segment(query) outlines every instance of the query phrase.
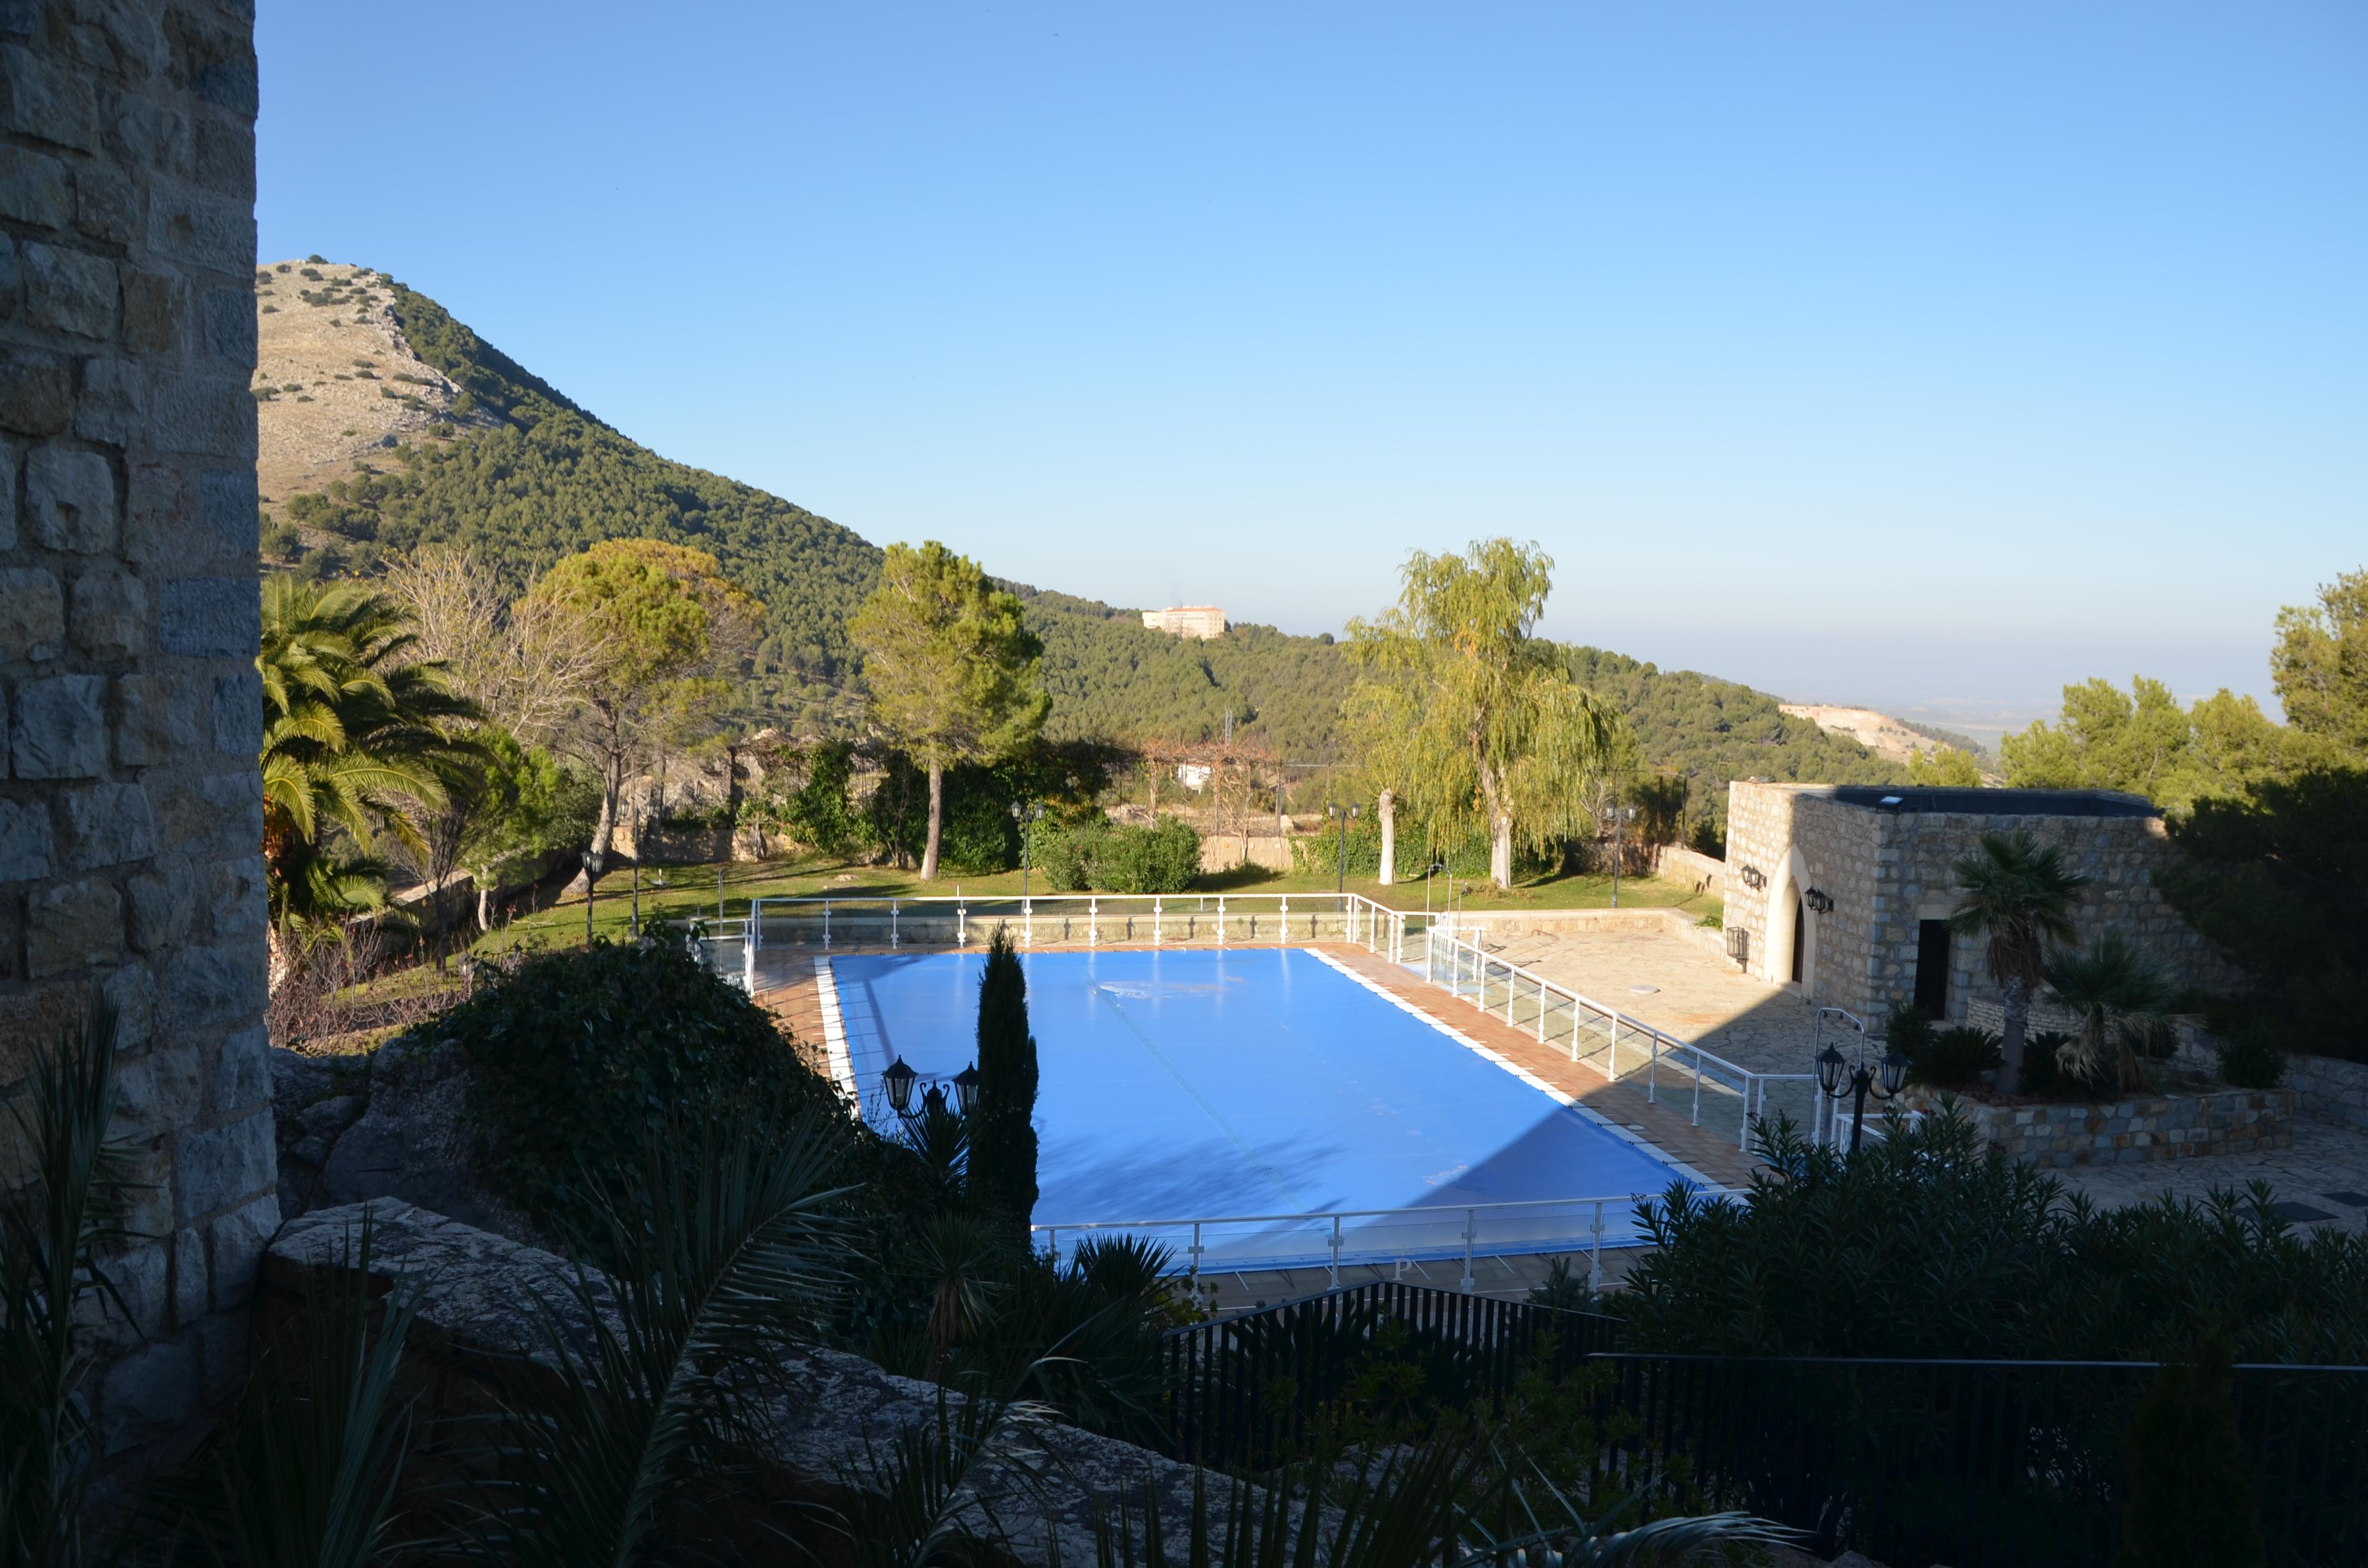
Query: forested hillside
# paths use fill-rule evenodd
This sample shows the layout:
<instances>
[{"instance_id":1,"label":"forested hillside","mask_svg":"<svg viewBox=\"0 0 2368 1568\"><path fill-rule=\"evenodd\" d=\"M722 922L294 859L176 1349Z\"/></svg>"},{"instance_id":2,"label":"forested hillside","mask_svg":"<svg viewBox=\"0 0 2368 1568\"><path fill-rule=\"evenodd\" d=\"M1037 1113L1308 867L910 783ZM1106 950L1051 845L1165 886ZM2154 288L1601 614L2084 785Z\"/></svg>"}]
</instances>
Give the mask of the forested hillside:
<instances>
[{"instance_id":1,"label":"forested hillside","mask_svg":"<svg viewBox=\"0 0 2368 1568\"><path fill-rule=\"evenodd\" d=\"M395 283L393 312L413 351L464 390L457 413L492 412L501 423L390 449L379 472L360 473L321 494L291 496L287 510L291 520L336 535L371 552L401 551L428 542L463 544L480 552L519 585L557 559L605 539L647 537L706 550L768 606L768 633L758 657L759 675L790 674L817 682L837 682L848 673L845 621L876 578L881 551L849 530L754 487L663 458L604 424L491 346L427 297Z\"/></svg>"},{"instance_id":2,"label":"forested hillside","mask_svg":"<svg viewBox=\"0 0 2368 1568\"><path fill-rule=\"evenodd\" d=\"M318 540L340 540L347 566L367 572L376 558L438 541L472 547L519 586L555 560L605 539L646 537L703 548L767 606L767 632L743 706L749 720L799 732L850 733L860 720L860 686L845 623L875 581L882 551L853 532L758 489L667 460L626 437L480 337L426 295L384 278L395 322L413 353L456 385L450 421L369 451L352 476L285 501L283 514ZM1014 584L1044 645L1043 680L1053 699L1049 738L1196 744L1222 734L1227 716L1279 759L1302 764L1337 759L1341 704L1353 673L1335 642L1244 624L1206 643L1142 628L1137 611ZM1730 682L1656 668L1600 649L1569 649L1573 675L1613 700L1635 726L1645 768L1691 775L1696 813L1723 814L1725 781L1753 775L1811 781L1891 782L1896 770L1853 742L1779 712L1776 698Z\"/></svg>"},{"instance_id":3,"label":"forested hillside","mask_svg":"<svg viewBox=\"0 0 2368 1568\"><path fill-rule=\"evenodd\" d=\"M1292 636L1264 626L1235 624L1224 638L1203 642L1143 628L1138 612L1047 591L1019 587L1031 625L1044 640L1044 681L1054 700L1048 730L1057 738L1103 736L1191 743L1221 736L1228 711L1238 728L1258 732L1285 760L1314 761L1329 757L1350 672L1330 637Z\"/></svg>"},{"instance_id":4,"label":"forested hillside","mask_svg":"<svg viewBox=\"0 0 2368 1568\"><path fill-rule=\"evenodd\" d=\"M1748 687L1690 671L1668 672L1623 655L1587 646L1565 650L1573 678L1611 700L1626 715L1636 733L1643 768L1691 777L1693 809L1724 818L1725 784L1736 778L1765 777L1777 781L1878 783L1905 781L1905 768L1875 756L1856 742L1781 711L1778 698Z\"/></svg>"}]
</instances>

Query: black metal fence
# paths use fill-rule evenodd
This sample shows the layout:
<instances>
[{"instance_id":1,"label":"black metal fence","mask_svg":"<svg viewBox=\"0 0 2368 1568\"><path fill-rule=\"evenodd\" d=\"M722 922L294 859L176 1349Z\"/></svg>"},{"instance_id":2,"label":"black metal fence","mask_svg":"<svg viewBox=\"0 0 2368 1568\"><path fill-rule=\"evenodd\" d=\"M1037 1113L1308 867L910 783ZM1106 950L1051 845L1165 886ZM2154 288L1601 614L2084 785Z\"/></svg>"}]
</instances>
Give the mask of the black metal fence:
<instances>
[{"instance_id":1,"label":"black metal fence","mask_svg":"<svg viewBox=\"0 0 2368 1568\"><path fill-rule=\"evenodd\" d=\"M1807 1531L1825 1555L1853 1548L1886 1562L1947 1562L1953 1568L2105 1564L2113 1558L2127 1495L2124 1436L2157 1370L2152 1364L1749 1358L1614 1354L1595 1358L1617 1373L1598 1398L1630 1416L1629 1436L1605 1460L1631 1475L1678 1465L1711 1504L1740 1507ZM2368 1562L2368 1369L2242 1366L2235 1373L2236 1411L2273 1565Z\"/></svg>"},{"instance_id":2,"label":"black metal fence","mask_svg":"<svg viewBox=\"0 0 2368 1568\"><path fill-rule=\"evenodd\" d=\"M1419 1369L1423 1402L1445 1409L1500 1401L1520 1376L1535 1368L1559 1373L1617 1344L1621 1324L1612 1318L1388 1281L1344 1287L1257 1312L1176 1330L1166 1336L1166 1426L1172 1455L1220 1468L1255 1467L1296 1449L1362 1378L1393 1361Z\"/></svg>"},{"instance_id":3,"label":"black metal fence","mask_svg":"<svg viewBox=\"0 0 2368 1568\"><path fill-rule=\"evenodd\" d=\"M1604 1471L1622 1486L1682 1477L1698 1505L1739 1507L1804 1531L1826 1556L1851 1548L1884 1562L1971 1568L2089 1568L2114 1556L2127 1490L2125 1432L2157 1373L2153 1364L1724 1358L1621 1353L1618 1319L1378 1281L1178 1331L1167 1336L1166 1425L1175 1456L1228 1469L1256 1469L1292 1453L1352 1395L1377 1416L1422 1413L1389 1407L1417 1387L1425 1409L1500 1403L1528 1371L1562 1376L1591 1362ZM2271 1563L2283 1568L2368 1562L2368 1368L2241 1366L2234 1381L2238 1431L2251 1469ZM1418 1377L1374 1376L1385 1365Z\"/></svg>"}]
</instances>

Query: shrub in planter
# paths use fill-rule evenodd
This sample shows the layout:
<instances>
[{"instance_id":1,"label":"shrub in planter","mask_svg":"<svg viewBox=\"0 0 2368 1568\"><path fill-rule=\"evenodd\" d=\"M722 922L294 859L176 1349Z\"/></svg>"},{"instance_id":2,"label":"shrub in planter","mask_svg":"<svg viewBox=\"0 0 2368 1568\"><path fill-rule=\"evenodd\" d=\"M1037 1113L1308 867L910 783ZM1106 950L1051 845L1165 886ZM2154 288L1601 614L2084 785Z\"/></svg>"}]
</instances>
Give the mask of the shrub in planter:
<instances>
[{"instance_id":1,"label":"shrub in planter","mask_svg":"<svg viewBox=\"0 0 2368 1568\"><path fill-rule=\"evenodd\" d=\"M1920 1051L1905 1051L1910 1060L1908 1080L1913 1083L1935 1086L1960 1086L1978 1083L1983 1073L1997 1068L2001 1062L1999 1036L1972 1026L1957 1026L1930 1032Z\"/></svg>"},{"instance_id":2,"label":"shrub in planter","mask_svg":"<svg viewBox=\"0 0 2368 1568\"><path fill-rule=\"evenodd\" d=\"M2036 1097L2091 1100L2113 1096L2118 1091L2109 1067L2103 1075L2083 1076L2069 1067L2078 1045L2076 1037L2060 1031L2043 1031L2031 1036L2026 1044L2022 1092Z\"/></svg>"},{"instance_id":3,"label":"shrub in planter","mask_svg":"<svg viewBox=\"0 0 2368 1568\"><path fill-rule=\"evenodd\" d=\"M2230 1085L2242 1088L2265 1089L2277 1086L2285 1075L2285 1054L2253 1035L2242 1035L2220 1045L2217 1051L2219 1077Z\"/></svg>"}]
</instances>

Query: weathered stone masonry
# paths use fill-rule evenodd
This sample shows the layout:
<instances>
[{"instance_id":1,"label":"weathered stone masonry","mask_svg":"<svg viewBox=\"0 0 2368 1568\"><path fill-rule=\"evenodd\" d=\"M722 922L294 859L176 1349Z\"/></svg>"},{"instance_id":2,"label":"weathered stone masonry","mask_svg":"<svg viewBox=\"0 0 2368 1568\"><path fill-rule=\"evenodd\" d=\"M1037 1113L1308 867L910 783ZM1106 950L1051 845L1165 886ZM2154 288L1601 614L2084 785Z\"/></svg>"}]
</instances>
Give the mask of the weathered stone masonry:
<instances>
[{"instance_id":1,"label":"weathered stone masonry","mask_svg":"<svg viewBox=\"0 0 2368 1568\"><path fill-rule=\"evenodd\" d=\"M2080 941L2117 929L2155 956L2180 983L2209 985L2222 979L2219 959L2169 905L2153 879L2175 854L2160 818L2138 798L2093 792L1898 790L1907 806L1890 811L1859 798L1886 791L1738 780L1730 787L1725 926L1741 937L1748 971L1777 984L1791 984L1794 913L1812 887L1833 899L1831 912L1803 909L1802 993L1874 1019L1914 995L1920 921L1946 917L1959 897L1952 866L1975 848L1982 834L2025 832L2061 849L2068 868L2090 879L2072 912ZM1969 1001L1997 998L1975 940L1959 937L1950 947L1947 1015L1964 1020ZM1933 809L1963 799L1979 802L1980 811ZM1766 879L1754 890L1743 876L1748 866Z\"/></svg>"},{"instance_id":2,"label":"weathered stone masonry","mask_svg":"<svg viewBox=\"0 0 2368 1568\"><path fill-rule=\"evenodd\" d=\"M250 6L207 0L0 0L0 693L6 710L5 769L0 769L0 1098L20 1094L33 1043L77 1023L92 992L112 997L121 1013L120 1129L138 1139L145 1183L130 1222L142 1236L112 1266L134 1321L110 1325L116 1358L98 1384L97 1414L108 1456L119 1459L180 1428L194 1405L231 1392L242 1369L242 1305L278 1217L263 1006L267 906L260 856L257 532L255 477L254 136L257 85ZM13 1119L0 1118L0 1184L26 1175Z\"/></svg>"}]
</instances>

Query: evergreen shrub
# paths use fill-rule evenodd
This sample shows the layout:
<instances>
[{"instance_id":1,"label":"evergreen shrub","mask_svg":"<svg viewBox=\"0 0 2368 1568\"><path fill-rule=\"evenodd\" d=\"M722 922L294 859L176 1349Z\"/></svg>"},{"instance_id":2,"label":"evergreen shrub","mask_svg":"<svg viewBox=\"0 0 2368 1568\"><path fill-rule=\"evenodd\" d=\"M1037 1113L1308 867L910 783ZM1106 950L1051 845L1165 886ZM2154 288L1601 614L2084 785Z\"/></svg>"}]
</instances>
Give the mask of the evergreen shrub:
<instances>
[{"instance_id":1,"label":"evergreen shrub","mask_svg":"<svg viewBox=\"0 0 2368 1568\"><path fill-rule=\"evenodd\" d=\"M838 1108L836 1088L802 1062L769 1014L661 936L645 943L538 953L427 1026L439 1038L458 1040L474 1067L472 1110L483 1138L482 1167L540 1223L566 1235L581 1231L611 1172L635 1167L645 1139L672 1116L694 1125L710 1115Z\"/></svg>"},{"instance_id":2,"label":"evergreen shrub","mask_svg":"<svg viewBox=\"0 0 2368 1568\"><path fill-rule=\"evenodd\" d=\"M1973 1026L1956 1026L1944 1029L1928 1030L1918 1048L1902 1047L1909 1059L1908 1082L1934 1086L1963 1086L1978 1083L1982 1073L1995 1069L2000 1063L1999 1037Z\"/></svg>"},{"instance_id":3,"label":"evergreen shrub","mask_svg":"<svg viewBox=\"0 0 2368 1568\"><path fill-rule=\"evenodd\" d=\"M1200 871L1200 837L1188 824L1169 816L1154 827L1115 824L1098 815L1037 839L1038 862L1054 891L1130 893L1172 893L1189 891Z\"/></svg>"}]
</instances>

